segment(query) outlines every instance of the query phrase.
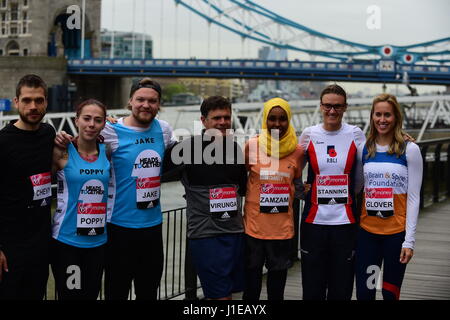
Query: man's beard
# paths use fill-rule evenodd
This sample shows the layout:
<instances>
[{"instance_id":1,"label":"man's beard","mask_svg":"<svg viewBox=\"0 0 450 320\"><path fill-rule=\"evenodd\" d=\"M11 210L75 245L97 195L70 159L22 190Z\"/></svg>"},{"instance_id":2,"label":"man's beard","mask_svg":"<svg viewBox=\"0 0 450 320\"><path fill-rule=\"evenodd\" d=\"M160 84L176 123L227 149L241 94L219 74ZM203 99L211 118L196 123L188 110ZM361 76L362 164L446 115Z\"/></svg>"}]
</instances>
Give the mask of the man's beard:
<instances>
[{"instance_id":1,"label":"man's beard","mask_svg":"<svg viewBox=\"0 0 450 320\"><path fill-rule=\"evenodd\" d=\"M27 124L31 125L35 125L40 123L44 117L45 115L45 113L37 112L32 112L34 113L29 113L26 115L22 114L24 113L19 113L19 114L21 121ZM34 119L32 120L27 117L31 115L40 115L38 116L40 117L35 120Z\"/></svg>"},{"instance_id":2,"label":"man's beard","mask_svg":"<svg viewBox=\"0 0 450 320\"><path fill-rule=\"evenodd\" d=\"M133 115L136 121L143 125L149 125L153 120L156 116L158 114L153 112L152 111L151 116L147 117L142 117L140 113L136 114Z\"/></svg>"}]
</instances>

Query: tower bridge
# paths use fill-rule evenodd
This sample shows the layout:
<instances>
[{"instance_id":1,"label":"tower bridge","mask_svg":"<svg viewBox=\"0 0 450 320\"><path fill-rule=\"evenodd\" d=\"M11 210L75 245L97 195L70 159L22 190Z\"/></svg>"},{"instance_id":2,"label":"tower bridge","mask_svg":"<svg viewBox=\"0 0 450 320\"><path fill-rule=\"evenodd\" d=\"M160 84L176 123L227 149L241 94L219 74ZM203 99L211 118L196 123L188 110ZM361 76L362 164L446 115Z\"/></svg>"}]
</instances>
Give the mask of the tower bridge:
<instances>
[{"instance_id":1,"label":"tower bridge","mask_svg":"<svg viewBox=\"0 0 450 320\"><path fill-rule=\"evenodd\" d=\"M371 62L326 62L304 61L264 61L252 59L239 60L195 59L70 59L68 63L68 75L90 75L112 77L122 76L181 77L217 78L233 78L256 79L319 81L343 81L389 83L403 83L407 77L409 84L427 84L450 85L450 66L430 65L414 65L397 63L391 60L383 60Z\"/></svg>"}]
</instances>

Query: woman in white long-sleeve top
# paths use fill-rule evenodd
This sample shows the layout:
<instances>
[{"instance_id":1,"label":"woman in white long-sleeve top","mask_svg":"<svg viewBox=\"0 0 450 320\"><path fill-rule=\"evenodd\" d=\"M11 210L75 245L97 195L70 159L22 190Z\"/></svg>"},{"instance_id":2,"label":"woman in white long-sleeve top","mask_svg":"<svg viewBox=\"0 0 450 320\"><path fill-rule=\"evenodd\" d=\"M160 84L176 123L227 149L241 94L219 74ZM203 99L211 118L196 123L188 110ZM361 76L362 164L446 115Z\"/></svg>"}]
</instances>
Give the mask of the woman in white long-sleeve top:
<instances>
[{"instance_id":1,"label":"woman in white long-sleeve top","mask_svg":"<svg viewBox=\"0 0 450 320\"><path fill-rule=\"evenodd\" d=\"M377 276L383 262L382 294L385 300L398 299L407 264L413 256L415 241L415 235L420 203L420 190L422 182L423 163L420 149L415 143L405 141L402 131L402 117L399 105L395 96L388 94L382 94L374 98L371 111L370 130L366 144L358 147L358 167L357 172L361 173L360 177L365 179L356 182L357 186L364 188L360 227L357 240L356 261L356 287L358 300L375 300Z\"/></svg>"}]
</instances>

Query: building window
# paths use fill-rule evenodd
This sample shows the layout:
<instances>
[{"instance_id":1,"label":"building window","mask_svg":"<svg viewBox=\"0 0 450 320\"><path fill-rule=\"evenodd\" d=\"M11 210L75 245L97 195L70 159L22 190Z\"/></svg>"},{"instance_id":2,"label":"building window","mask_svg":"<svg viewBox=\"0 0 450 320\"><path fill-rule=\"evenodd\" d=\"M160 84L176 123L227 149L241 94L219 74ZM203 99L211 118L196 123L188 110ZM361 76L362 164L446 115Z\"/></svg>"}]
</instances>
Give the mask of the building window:
<instances>
[{"instance_id":1,"label":"building window","mask_svg":"<svg viewBox=\"0 0 450 320\"><path fill-rule=\"evenodd\" d=\"M26 7L28 6L28 0L23 0L23 6Z\"/></svg>"},{"instance_id":2,"label":"building window","mask_svg":"<svg viewBox=\"0 0 450 320\"><path fill-rule=\"evenodd\" d=\"M7 21L7 17L6 12L2 12L1 15L1 20L2 22L6 22Z\"/></svg>"},{"instance_id":3,"label":"building window","mask_svg":"<svg viewBox=\"0 0 450 320\"><path fill-rule=\"evenodd\" d=\"M0 56L3 56L3 49L0 49Z\"/></svg>"},{"instance_id":4,"label":"building window","mask_svg":"<svg viewBox=\"0 0 450 320\"><path fill-rule=\"evenodd\" d=\"M27 28L27 24L24 23L22 27L22 34L27 34L28 30Z\"/></svg>"},{"instance_id":5,"label":"building window","mask_svg":"<svg viewBox=\"0 0 450 320\"><path fill-rule=\"evenodd\" d=\"M22 14L22 19L24 20L28 20L28 18L27 11L23 11Z\"/></svg>"},{"instance_id":6,"label":"building window","mask_svg":"<svg viewBox=\"0 0 450 320\"><path fill-rule=\"evenodd\" d=\"M19 17L18 4L16 3L12 3L11 6L11 21L17 21Z\"/></svg>"},{"instance_id":7,"label":"building window","mask_svg":"<svg viewBox=\"0 0 450 320\"><path fill-rule=\"evenodd\" d=\"M28 56L28 49L24 49L23 52L23 56Z\"/></svg>"},{"instance_id":8,"label":"building window","mask_svg":"<svg viewBox=\"0 0 450 320\"><path fill-rule=\"evenodd\" d=\"M19 56L20 50L20 48L17 42L16 41L13 41L9 42L6 48L6 54L9 56Z\"/></svg>"},{"instance_id":9,"label":"building window","mask_svg":"<svg viewBox=\"0 0 450 320\"><path fill-rule=\"evenodd\" d=\"M1 8L6 8L7 6L7 0L1 0Z\"/></svg>"},{"instance_id":10,"label":"building window","mask_svg":"<svg viewBox=\"0 0 450 320\"><path fill-rule=\"evenodd\" d=\"M13 35L17 35L18 33L18 31L17 26L11 26L10 29L10 34Z\"/></svg>"}]
</instances>

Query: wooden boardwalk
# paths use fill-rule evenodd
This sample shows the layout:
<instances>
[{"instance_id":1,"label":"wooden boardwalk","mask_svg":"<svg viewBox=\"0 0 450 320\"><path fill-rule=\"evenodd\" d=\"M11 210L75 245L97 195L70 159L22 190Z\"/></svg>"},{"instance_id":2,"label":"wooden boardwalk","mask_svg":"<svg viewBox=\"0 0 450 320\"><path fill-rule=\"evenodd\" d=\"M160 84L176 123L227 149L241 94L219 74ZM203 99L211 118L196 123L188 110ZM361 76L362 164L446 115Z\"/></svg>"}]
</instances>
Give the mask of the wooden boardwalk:
<instances>
[{"instance_id":1,"label":"wooden boardwalk","mask_svg":"<svg viewBox=\"0 0 450 320\"><path fill-rule=\"evenodd\" d=\"M450 300L450 200L447 201L437 204L425 209L420 212L416 235L416 245L413 258L407 267L404 281L402 287L400 298L402 300ZM289 270L285 293L285 300L302 300L301 276L300 263L298 262ZM264 278L263 289L261 298L266 300L265 282ZM382 299L381 292L377 292L377 299ZM354 289L353 299L357 299L356 298Z\"/></svg>"}]
</instances>

